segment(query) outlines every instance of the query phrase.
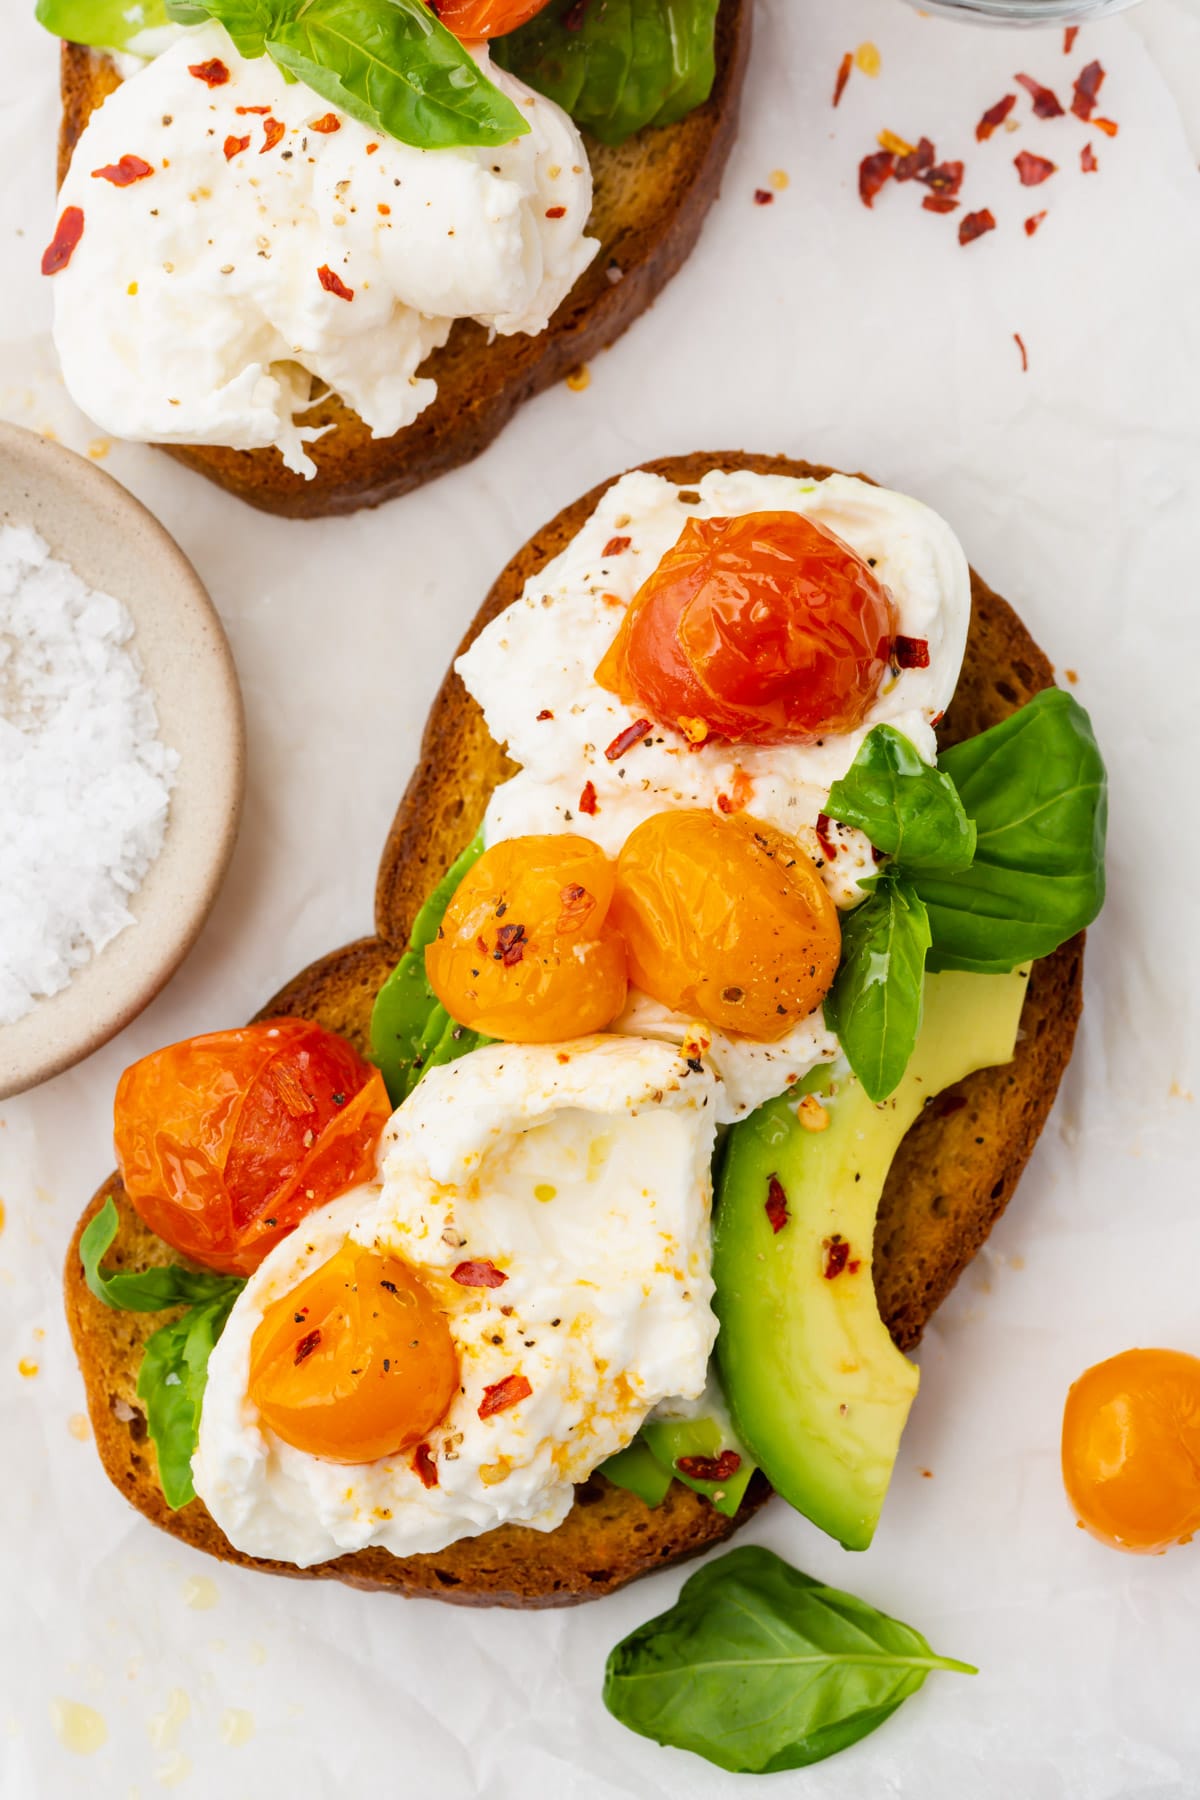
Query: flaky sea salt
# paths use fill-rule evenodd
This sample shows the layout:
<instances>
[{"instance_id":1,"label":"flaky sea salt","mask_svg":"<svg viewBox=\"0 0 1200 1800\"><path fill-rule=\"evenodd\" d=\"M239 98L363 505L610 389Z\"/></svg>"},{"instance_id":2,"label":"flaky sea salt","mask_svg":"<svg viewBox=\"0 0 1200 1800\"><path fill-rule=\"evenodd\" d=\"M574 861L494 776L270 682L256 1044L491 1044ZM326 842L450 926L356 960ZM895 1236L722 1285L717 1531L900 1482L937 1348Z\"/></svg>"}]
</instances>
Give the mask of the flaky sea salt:
<instances>
[{"instance_id":1,"label":"flaky sea salt","mask_svg":"<svg viewBox=\"0 0 1200 1800\"><path fill-rule=\"evenodd\" d=\"M112 596L91 590L68 564L51 557L46 543L27 526L0 527L0 1026L16 1022L41 998L65 988L75 971L134 921L128 905L162 847L178 755L160 741L155 705L130 644L135 626L126 608Z\"/></svg>"}]
</instances>

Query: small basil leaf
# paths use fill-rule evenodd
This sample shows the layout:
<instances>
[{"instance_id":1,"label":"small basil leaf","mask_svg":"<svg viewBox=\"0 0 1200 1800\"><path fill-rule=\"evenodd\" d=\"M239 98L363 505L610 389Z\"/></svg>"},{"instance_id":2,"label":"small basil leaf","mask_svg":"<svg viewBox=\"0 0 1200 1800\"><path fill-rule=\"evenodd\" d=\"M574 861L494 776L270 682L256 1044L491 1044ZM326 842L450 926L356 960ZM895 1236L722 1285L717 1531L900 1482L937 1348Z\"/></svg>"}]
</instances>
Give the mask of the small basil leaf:
<instances>
[{"instance_id":1,"label":"small basil leaf","mask_svg":"<svg viewBox=\"0 0 1200 1800\"><path fill-rule=\"evenodd\" d=\"M119 1216L111 1195L82 1233L80 1241L80 1256L89 1290L106 1305L122 1310L154 1312L181 1305L193 1305L236 1296L244 1284L239 1278L190 1269L178 1264L153 1267L141 1272L105 1271L100 1264L118 1234Z\"/></svg>"},{"instance_id":2,"label":"small basil leaf","mask_svg":"<svg viewBox=\"0 0 1200 1800\"><path fill-rule=\"evenodd\" d=\"M157 1451L160 1483L167 1505L176 1511L194 1497L190 1462L196 1447L210 1354L226 1323L242 1283L235 1282L231 1293L194 1307L147 1338L136 1391L146 1408L147 1429Z\"/></svg>"},{"instance_id":3,"label":"small basil leaf","mask_svg":"<svg viewBox=\"0 0 1200 1800\"><path fill-rule=\"evenodd\" d=\"M897 872L908 876L924 872L956 872L969 868L975 852L976 826L968 818L955 784L946 772L925 762L907 737L889 725L879 725L870 730L846 776L833 784L825 810L830 817L864 832L875 847L893 858Z\"/></svg>"},{"instance_id":4,"label":"small basil leaf","mask_svg":"<svg viewBox=\"0 0 1200 1800\"><path fill-rule=\"evenodd\" d=\"M35 15L38 22L55 35L72 42L103 49L122 50L142 32L162 26L167 22L167 12L162 0L37 0Z\"/></svg>"},{"instance_id":5,"label":"small basil leaf","mask_svg":"<svg viewBox=\"0 0 1200 1800\"><path fill-rule=\"evenodd\" d=\"M282 6L290 6L295 0L166 0L166 9L169 17L177 23L192 25L202 23L207 19L215 19L223 25L241 55L253 59L262 56L273 21Z\"/></svg>"},{"instance_id":6,"label":"small basil leaf","mask_svg":"<svg viewBox=\"0 0 1200 1800\"><path fill-rule=\"evenodd\" d=\"M809 1766L865 1738L922 1686L930 1670L976 1673L970 1665L937 1656L920 1633L850 1595L812 1580L763 1548L743 1546L703 1568L686 1582L674 1607L629 1635L608 1657L603 1694L606 1707L623 1725L657 1742L691 1751L734 1773L769 1773Z\"/></svg>"},{"instance_id":7,"label":"small basil leaf","mask_svg":"<svg viewBox=\"0 0 1200 1800\"><path fill-rule=\"evenodd\" d=\"M842 958L835 984L824 1004L826 1025L835 1032L855 1074L871 1100L881 1102L894 1091L909 1061L920 1029L926 956L930 943L930 928L925 906L912 884L899 878L883 877L868 900L842 919Z\"/></svg>"},{"instance_id":8,"label":"small basil leaf","mask_svg":"<svg viewBox=\"0 0 1200 1800\"><path fill-rule=\"evenodd\" d=\"M929 968L1000 974L1049 953L1095 919L1105 899L1106 773L1087 712L1065 691L1048 688L1000 724L944 753L940 765L954 782L979 835L972 868L952 876L920 875L915 883L928 910L932 938Z\"/></svg>"}]
</instances>

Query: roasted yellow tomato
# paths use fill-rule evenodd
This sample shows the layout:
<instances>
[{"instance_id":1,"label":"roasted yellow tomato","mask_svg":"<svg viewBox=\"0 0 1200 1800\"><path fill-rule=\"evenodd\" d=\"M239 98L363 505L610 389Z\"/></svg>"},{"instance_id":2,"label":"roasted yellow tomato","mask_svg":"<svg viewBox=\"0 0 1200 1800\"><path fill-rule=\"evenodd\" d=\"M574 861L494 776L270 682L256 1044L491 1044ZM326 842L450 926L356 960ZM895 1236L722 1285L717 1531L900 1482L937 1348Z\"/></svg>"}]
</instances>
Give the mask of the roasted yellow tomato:
<instances>
[{"instance_id":1,"label":"roasted yellow tomato","mask_svg":"<svg viewBox=\"0 0 1200 1800\"><path fill-rule=\"evenodd\" d=\"M625 945L609 918L616 867L595 844L574 835L547 835L507 839L485 852L465 877L447 909L439 935L426 951L427 979L442 1004L456 1021L490 1037L521 1043L553 1042L599 1030L610 1024L624 1006L627 984Z\"/></svg>"},{"instance_id":2,"label":"roasted yellow tomato","mask_svg":"<svg viewBox=\"0 0 1200 1800\"><path fill-rule=\"evenodd\" d=\"M255 1331L251 1345L249 1393L264 1423L289 1445L323 1459L350 1464L377 1460L416 1445L446 1416L459 1384L459 1358L445 1317L428 1289L405 1262L347 1241L342 1248L268 1308Z\"/></svg>"},{"instance_id":3,"label":"roasted yellow tomato","mask_svg":"<svg viewBox=\"0 0 1200 1800\"><path fill-rule=\"evenodd\" d=\"M1069 1389L1063 1419L1062 1468L1067 1495L1081 1524L1105 1545L1130 1552L1160 1553L1177 1543L1187 1543L1200 1527L1200 1357L1165 1349L1131 1349L1088 1369Z\"/></svg>"},{"instance_id":4,"label":"roasted yellow tomato","mask_svg":"<svg viewBox=\"0 0 1200 1800\"><path fill-rule=\"evenodd\" d=\"M635 829L620 852L612 916L628 947L630 981L666 1006L722 1029L765 1041L780 1038L818 1005L834 981L840 953L840 930L836 910L811 859L784 833L742 814L724 819L704 809L658 813Z\"/></svg>"}]
</instances>

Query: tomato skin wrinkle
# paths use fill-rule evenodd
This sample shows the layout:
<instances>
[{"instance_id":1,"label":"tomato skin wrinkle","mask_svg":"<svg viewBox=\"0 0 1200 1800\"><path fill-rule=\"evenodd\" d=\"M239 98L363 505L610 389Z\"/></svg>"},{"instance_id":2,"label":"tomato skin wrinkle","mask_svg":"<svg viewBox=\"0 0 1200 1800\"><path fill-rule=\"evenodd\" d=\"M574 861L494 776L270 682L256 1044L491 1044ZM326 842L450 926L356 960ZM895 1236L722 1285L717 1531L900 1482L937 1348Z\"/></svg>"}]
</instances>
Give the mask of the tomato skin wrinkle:
<instances>
[{"instance_id":1,"label":"tomato skin wrinkle","mask_svg":"<svg viewBox=\"0 0 1200 1800\"><path fill-rule=\"evenodd\" d=\"M1176 1544L1187 1544L1200 1528L1200 1358L1168 1349L1132 1349L1088 1369L1070 1388L1064 1410L1062 1437L1062 1474L1068 1498L1082 1527L1106 1546L1133 1553L1159 1554Z\"/></svg>"}]
</instances>

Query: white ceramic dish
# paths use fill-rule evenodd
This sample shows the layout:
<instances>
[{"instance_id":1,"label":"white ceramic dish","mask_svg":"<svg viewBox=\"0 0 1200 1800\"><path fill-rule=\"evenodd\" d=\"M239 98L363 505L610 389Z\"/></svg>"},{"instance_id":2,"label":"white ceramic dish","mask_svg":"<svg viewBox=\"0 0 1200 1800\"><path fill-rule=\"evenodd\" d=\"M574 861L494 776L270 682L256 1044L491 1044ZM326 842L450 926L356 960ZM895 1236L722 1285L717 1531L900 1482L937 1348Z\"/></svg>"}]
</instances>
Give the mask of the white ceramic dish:
<instances>
[{"instance_id":1,"label":"white ceramic dish","mask_svg":"<svg viewBox=\"0 0 1200 1800\"><path fill-rule=\"evenodd\" d=\"M19 427L0 423L0 522L30 524L87 583L120 599L135 620L134 646L156 703L161 737L180 757L163 849L130 905L136 921L75 973L65 990L37 1002L30 1013L0 1030L0 1100L33 1086L80 1061L130 1022L162 988L190 949L215 901L236 840L244 783L244 716L237 676L223 627L191 563L157 520L119 484L87 459Z\"/></svg>"}]
</instances>

